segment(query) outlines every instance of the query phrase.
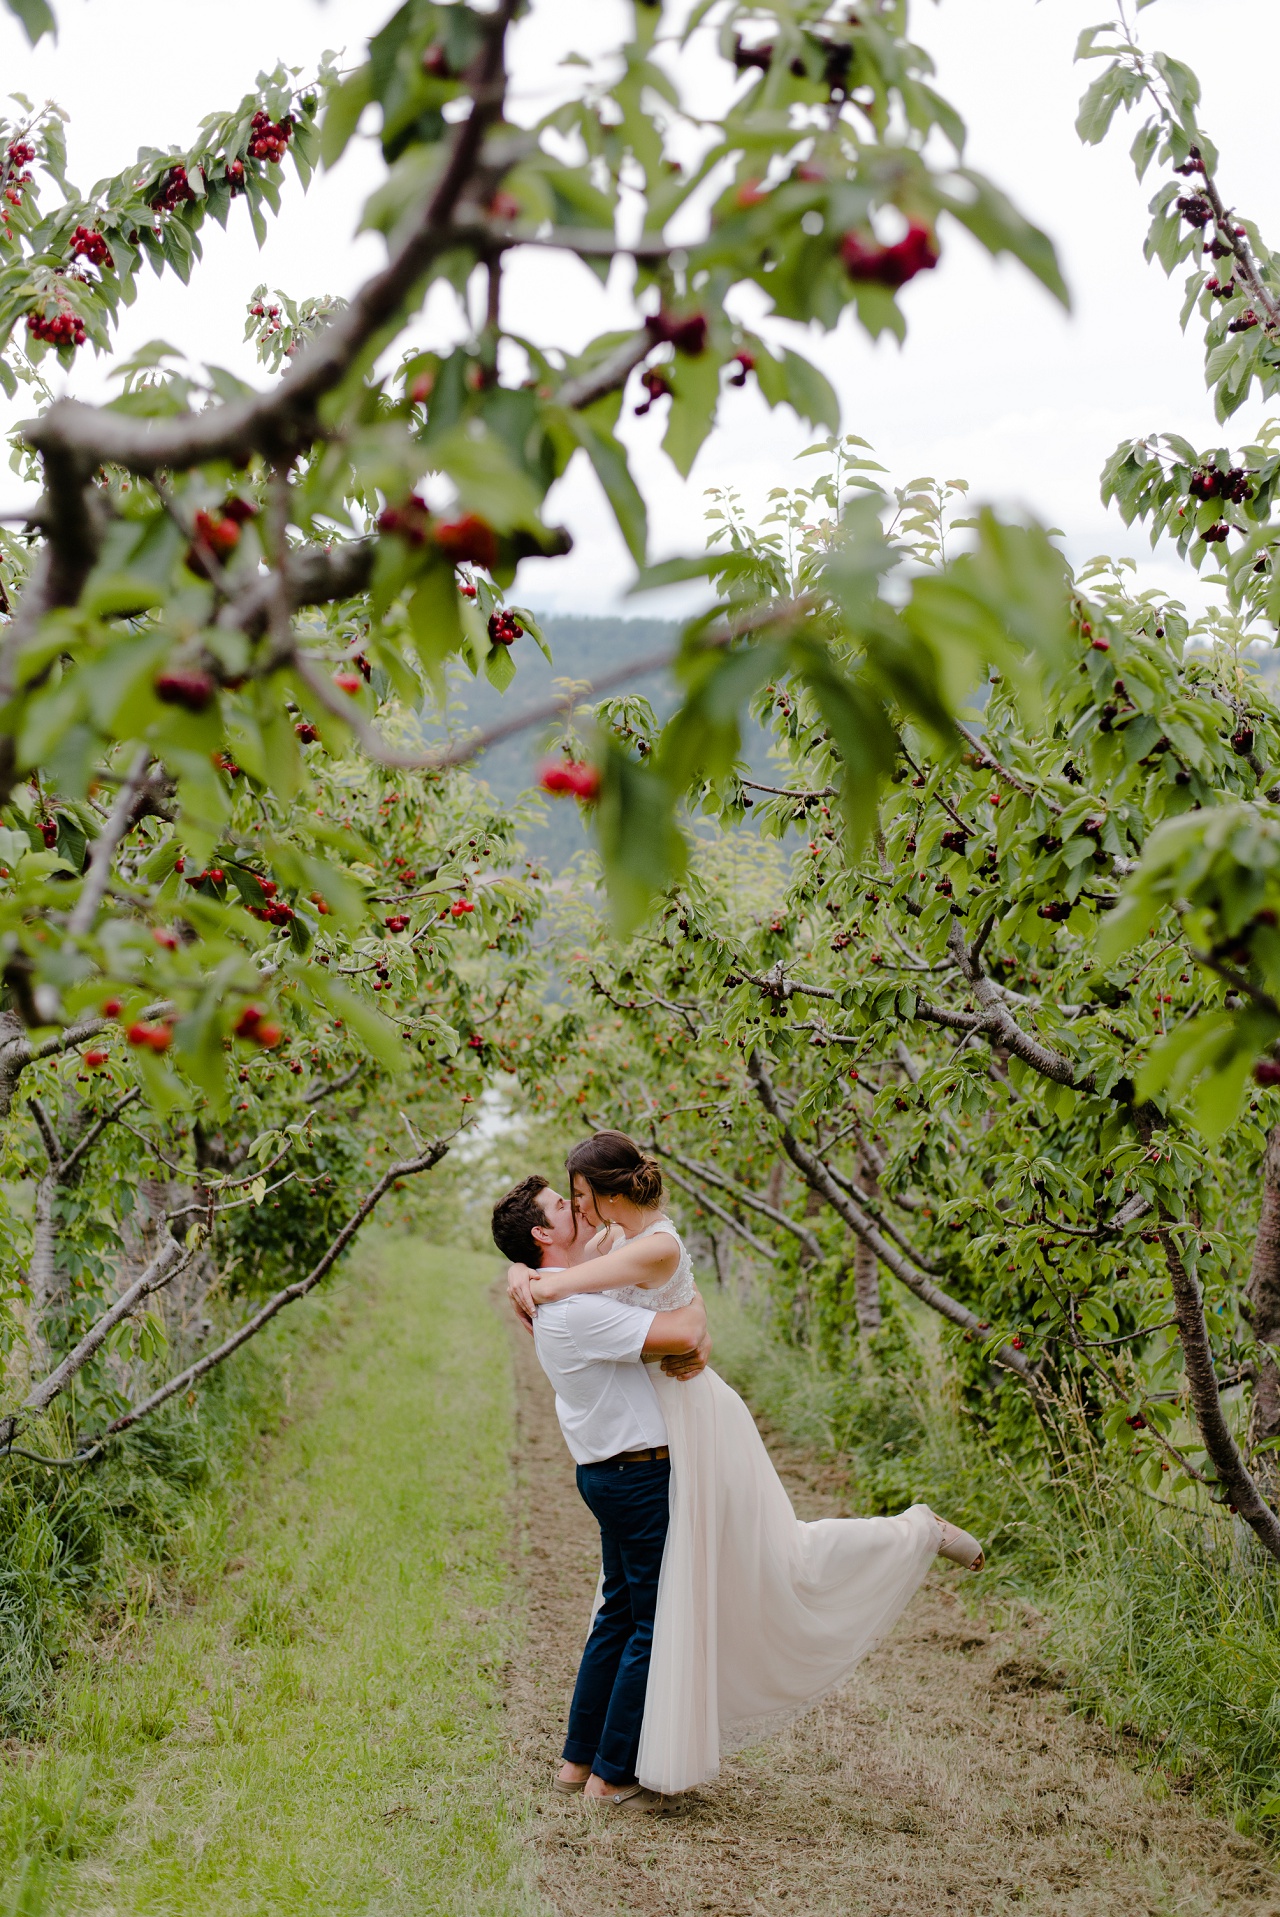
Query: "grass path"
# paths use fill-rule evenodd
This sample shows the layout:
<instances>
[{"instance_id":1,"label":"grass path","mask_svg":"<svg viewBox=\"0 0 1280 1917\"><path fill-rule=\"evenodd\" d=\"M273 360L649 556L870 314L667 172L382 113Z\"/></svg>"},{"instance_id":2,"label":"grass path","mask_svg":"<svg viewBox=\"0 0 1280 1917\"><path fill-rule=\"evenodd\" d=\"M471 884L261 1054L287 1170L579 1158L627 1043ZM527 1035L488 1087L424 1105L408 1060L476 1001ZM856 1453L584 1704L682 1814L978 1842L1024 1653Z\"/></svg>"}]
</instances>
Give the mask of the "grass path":
<instances>
[{"instance_id":1,"label":"grass path","mask_svg":"<svg viewBox=\"0 0 1280 1917\"><path fill-rule=\"evenodd\" d=\"M210 1595L65 1671L54 1742L32 1767L9 1766L10 1817L26 1824L30 1850L71 1851L70 1862L31 1866L0 1895L2 1916L113 1917L393 1917L526 1916L542 1910L520 1834L527 1808L509 1794L509 1746L503 1718L503 1670L517 1640L510 1607L509 1501L512 1413L509 1352L485 1297L492 1260L382 1237L345 1293L345 1334L311 1366L306 1399L253 1484L252 1500L235 1528L226 1578Z\"/></svg>"},{"instance_id":2,"label":"grass path","mask_svg":"<svg viewBox=\"0 0 1280 1917\"><path fill-rule=\"evenodd\" d=\"M962 1574L940 1568L851 1684L774 1741L728 1759L717 1782L680 1797L665 1815L600 1822L547 1790L582 1634L565 1623L586 1616L599 1559L593 1527L576 1493L546 1383L524 1337L511 1334L518 1393L519 1467L528 1583L528 1654L513 1671L511 1711L521 1773L534 1796L533 1840L541 1881L558 1917L1045 1917L1280 1917L1280 1880L1264 1847L1204 1814L1157 1772L1131 1767L1116 1739L1072 1710L1044 1660L1036 1620L962 1602ZM762 1426L798 1514L805 1519L850 1514L840 1471Z\"/></svg>"},{"instance_id":3,"label":"grass path","mask_svg":"<svg viewBox=\"0 0 1280 1917\"><path fill-rule=\"evenodd\" d=\"M251 1475L225 1569L208 1590L77 1655L65 1668L47 1745L9 1753L0 1836L33 1860L0 1888L0 1917L519 1917L1091 1917L1280 1917L1280 1888L1267 1853L1172 1794L1167 1778L1131 1769L1109 1736L1069 1710L1041 1656L1034 1619L967 1612L948 1573L936 1576L855 1683L773 1743L730 1760L717 1784L678 1799L662 1818L601 1821L547 1790L598 1561L594 1527L576 1495L548 1389L526 1340L494 1315L489 1259L382 1237L337 1302L343 1334L308 1362L305 1397ZM803 1517L842 1510L839 1473L770 1432L771 1449ZM513 1537L512 1452L517 1458L518 1536Z\"/></svg>"}]
</instances>

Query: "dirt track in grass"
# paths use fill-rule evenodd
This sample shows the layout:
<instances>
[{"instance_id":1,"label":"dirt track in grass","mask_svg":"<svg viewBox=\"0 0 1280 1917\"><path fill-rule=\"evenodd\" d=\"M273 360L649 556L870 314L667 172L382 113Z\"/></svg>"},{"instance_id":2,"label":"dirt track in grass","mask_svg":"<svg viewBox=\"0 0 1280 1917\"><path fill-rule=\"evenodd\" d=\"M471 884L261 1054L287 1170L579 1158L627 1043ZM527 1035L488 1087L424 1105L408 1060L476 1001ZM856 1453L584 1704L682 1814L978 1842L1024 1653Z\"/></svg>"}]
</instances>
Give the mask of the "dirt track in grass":
<instances>
[{"instance_id":1,"label":"dirt track in grass","mask_svg":"<svg viewBox=\"0 0 1280 1917\"><path fill-rule=\"evenodd\" d=\"M1132 1768L1107 1731L1072 1713L1041 1657L1033 1623L999 1627L974 1616L953 1594L957 1573L935 1572L891 1637L849 1687L778 1740L730 1760L716 1785L689 1794L662 1816L597 1818L549 1790L598 1566L596 1529L577 1495L547 1384L528 1338L512 1327L517 1400L520 1567L528 1602L525 1654L509 1675L508 1710L520 1783L534 1794L533 1842L540 1885L558 1917L774 1917L940 1917L940 1913L1020 1917L1280 1917L1280 1881L1264 1848L1203 1815L1161 1775ZM839 1475L762 1428L800 1517L849 1515Z\"/></svg>"}]
</instances>

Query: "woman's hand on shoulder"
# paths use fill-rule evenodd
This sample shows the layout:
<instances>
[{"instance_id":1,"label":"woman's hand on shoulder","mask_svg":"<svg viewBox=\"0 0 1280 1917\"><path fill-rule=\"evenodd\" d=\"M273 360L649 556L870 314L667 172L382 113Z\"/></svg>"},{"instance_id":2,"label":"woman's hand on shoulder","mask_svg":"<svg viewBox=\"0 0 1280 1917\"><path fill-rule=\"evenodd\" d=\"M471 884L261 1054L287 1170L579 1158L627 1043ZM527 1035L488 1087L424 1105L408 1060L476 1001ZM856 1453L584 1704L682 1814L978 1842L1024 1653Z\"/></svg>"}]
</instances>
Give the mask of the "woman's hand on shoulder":
<instances>
[{"instance_id":1,"label":"woman's hand on shoulder","mask_svg":"<svg viewBox=\"0 0 1280 1917\"><path fill-rule=\"evenodd\" d=\"M507 1285L508 1297L518 1315L531 1325L536 1301L532 1293L532 1282L537 1275L523 1262L510 1265L507 1272Z\"/></svg>"},{"instance_id":2,"label":"woman's hand on shoulder","mask_svg":"<svg viewBox=\"0 0 1280 1917\"><path fill-rule=\"evenodd\" d=\"M601 1227L588 1241L583 1253L583 1261L599 1258L608 1254L626 1241L622 1228L614 1223Z\"/></svg>"}]
</instances>

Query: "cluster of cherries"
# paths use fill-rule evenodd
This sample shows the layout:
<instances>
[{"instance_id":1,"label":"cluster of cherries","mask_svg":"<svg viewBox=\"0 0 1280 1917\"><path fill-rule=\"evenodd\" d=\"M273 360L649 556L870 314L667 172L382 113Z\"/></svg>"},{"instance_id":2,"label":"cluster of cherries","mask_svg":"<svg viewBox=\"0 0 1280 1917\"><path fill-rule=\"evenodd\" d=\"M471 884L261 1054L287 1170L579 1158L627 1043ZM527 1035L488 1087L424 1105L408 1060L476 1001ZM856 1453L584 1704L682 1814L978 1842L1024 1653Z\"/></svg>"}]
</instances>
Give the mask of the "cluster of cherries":
<instances>
[{"instance_id":1,"label":"cluster of cherries","mask_svg":"<svg viewBox=\"0 0 1280 1917\"><path fill-rule=\"evenodd\" d=\"M159 183L156 197L149 202L153 210L172 212L185 203L193 202L197 196L190 183L185 165L177 164L168 170Z\"/></svg>"},{"instance_id":2,"label":"cluster of cherries","mask_svg":"<svg viewBox=\"0 0 1280 1917\"><path fill-rule=\"evenodd\" d=\"M708 321L702 312L682 317L660 312L647 318L646 329L656 344L672 344L677 351L689 357L698 357L705 351L708 337Z\"/></svg>"},{"instance_id":3,"label":"cluster of cherries","mask_svg":"<svg viewBox=\"0 0 1280 1917\"><path fill-rule=\"evenodd\" d=\"M430 542L455 564L469 563L491 569L497 559L497 538L491 525L479 515L467 514L454 521L436 521L419 493L410 493L402 505L386 507L376 521L379 532L397 534L410 545L420 548Z\"/></svg>"},{"instance_id":4,"label":"cluster of cherries","mask_svg":"<svg viewBox=\"0 0 1280 1917\"><path fill-rule=\"evenodd\" d=\"M99 231L78 224L73 233L70 250L73 258L85 260L99 268L114 269L114 260L104 236Z\"/></svg>"},{"instance_id":5,"label":"cluster of cherries","mask_svg":"<svg viewBox=\"0 0 1280 1917\"><path fill-rule=\"evenodd\" d=\"M11 170L19 171L29 165L34 160L36 151L33 145L25 141L17 141L10 144L7 150L7 159Z\"/></svg>"},{"instance_id":6,"label":"cluster of cherries","mask_svg":"<svg viewBox=\"0 0 1280 1917\"><path fill-rule=\"evenodd\" d=\"M260 109L254 114L251 124L251 136L248 150L251 158L276 163L281 161L291 138L295 123L292 116L286 115L277 123L273 123L265 110Z\"/></svg>"},{"instance_id":7,"label":"cluster of cherries","mask_svg":"<svg viewBox=\"0 0 1280 1917\"><path fill-rule=\"evenodd\" d=\"M128 1025L125 1034L128 1043L135 1047L149 1049L158 1054L167 1050L172 1040L172 1026L167 1022L138 1020ZM103 1002L101 1009L104 1019L118 1019L123 1011L123 1001L114 995ZM83 1054L85 1062L95 1069L106 1061L110 1054L100 1050Z\"/></svg>"},{"instance_id":8,"label":"cluster of cherries","mask_svg":"<svg viewBox=\"0 0 1280 1917\"><path fill-rule=\"evenodd\" d=\"M277 897L278 887L276 882L268 878L259 878L258 883L264 899L263 905L249 907L251 915L263 922L274 925L287 925L296 917L294 908L286 901Z\"/></svg>"},{"instance_id":9,"label":"cluster of cherries","mask_svg":"<svg viewBox=\"0 0 1280 1917\"><path fill-rule=\"evenodd\" d=\"M585 762L564 760L548 762L539 769L539 785L549 794L560 796L573 796L586 803L592 803L598 798L600 790L600 775L595 767Z\"/></svg>"},{"instance_id":10,"label":"cluster of cherries","mask_svg":"<svg viewBox=\"0 0 1280 1917\"><path fill-rule=\"evenodd\" d=\"M1251 495L1246 469L1233 467L1224 472L1214 466L1208 466L1195 471L1188 484L1188 491L1192 497L1204 501L1219 497L1236 504L1244 503Z\"/></svg>"},{"instance_id":11,"label":"cluster of cherries","mask_svg":"<svg viewBox=\"0 0 1280 1917\"><path fill-rule=\"evenodd\" d=\"M163 703L177 706L194 713L200 713L207 709L217 694L217 683L211 673L198 668L170 667L159 673L153 683L154 694Z\"/></svg>"},{"instance_id":12,"label":"cluster of cherries","mask_svg":"<svg viewBox=\"0 0 1280 1917\"><path fill-rule=\"evenodd\" d=\"M188 569L204 578L210 577L208 554L222 564L231 555L239 544L244 524L256 516L257 508L237 495L231 495L213 512L201 510L196 513L193 524L193 539L184 557Z\"/></svg>"},{"instance_id":13,"label":"cluster of cherries","mask_svg":"<svg viewBox=\"0 0 1280 1917\"><path fill-rule=\"evenodd\" d=\"M646 400L636 405L634 410L635 416L644 416L649 412L656 401L663 397L670 396L673 390L669 377L665 368L647 368L641 376L641 383L648 396Z\"/></svg>"},{"instance_id":14,"label":"cluster of cherries","mask_svg":"<svg viewBox=\"0 0 1280 1917\"><path fill-rule=\"evenodd\" d=\"M262 1008L249 1004L240 1014L233 1027L235 1037L253 1042L266 1049L271 1049L279 1044L283 1036L283 1030L278 1022L267 1018Z\"/></svg>"},{"instance_id":15,"label":"cluster of cherries","mask_svg":"<svg viewBox=\"0 0 1280 1917\"><path fill-rule=\"evenodd\" d=\"M524 629L514 614L506 610L494 611L488 621L488 630L491 643L495 645L509 646L522 635Z\"/></svg>"},{"instance_id":16,"label":"cluster of cherries","mask_svg":"<svg viewBox=\"0 0 1280 1917\"><path fill-rule=\"evenodd\" d=\"M83 320L68 308L61 308L51 315L41 311L32 311L27 316L27 327L34 339L59 347L64 346L78 347L86 341L86 330Z\"/></svg>"},{"instance_id":17,"label":"cluster of cherries","mask_svg":"<svg viewBox=\"0 0 1280 1917\"><path fill-rule=\"evenodd\" d=\"M847 273L853 279L897 289L921 272L936 267L940 257L935 238L930 229L922 223L913 222L902 239L889 245L883 245L856 232L846 234L840 246L840 257Z\"/></svg>"},{"instance_id":18,"label":"cluster of cherries","mask_svg":"<svg viewBox=\"0 0 1280 1917\"><path fill-rule=\"evenodd\" d=\"M312 722L305 720L300 720L295 725L295 733L300 742L305 745L317 742L320 736L318 727Z\"/></svg>"}]
</instances>

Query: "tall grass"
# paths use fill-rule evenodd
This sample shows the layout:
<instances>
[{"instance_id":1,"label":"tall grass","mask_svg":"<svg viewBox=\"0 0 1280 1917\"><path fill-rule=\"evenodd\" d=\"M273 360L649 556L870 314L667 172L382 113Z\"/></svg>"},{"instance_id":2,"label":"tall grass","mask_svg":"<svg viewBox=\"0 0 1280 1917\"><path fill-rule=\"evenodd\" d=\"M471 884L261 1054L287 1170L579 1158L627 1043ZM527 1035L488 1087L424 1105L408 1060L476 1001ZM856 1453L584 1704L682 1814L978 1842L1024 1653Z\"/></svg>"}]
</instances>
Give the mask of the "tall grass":
<instances>
[{"instance_id":1,"label":"tall grass","mask_svg":"<svg viewBox=\"0 0 1280 1917\"><path fill-rule=\"evenodd\" d=\"M778 1429L841 1460L853 1500L864 1511L893 1510L919 1499L978 1533L988 1548L988 1570L975 1592L1036 1611L1045 1621L1044 1655L1061 1667L1074 1698L1114 1729L1138 1738L1148 1754L1247 1830L1263 1825L1280 1835L1280 1574L1241 1526L1155 1504L1110 1474L1087 1444L1052 1466L1005 1455L965 1410L962 1393L931 1325L906 1316L878 1349L851 1348L826 1360L782 1340L766 1306L712 1291L708 1297L717 1367Z\"/></svg>"},{"instance_id":2,"label":"tall grass","mask_svg":"<svg viewBox=\"0 0 1280 1917\"><path fill-rule=\"evenodd\" d=\"M36 1727L51 1678L61 1659L91 1621L126 1624L176 1577L193 1582L221 1567L232 1488L266 1432L276 1429L289 1392L290 1352L323 1334L329 1306L317 1303L304 1323L274 1328L212 1376L193 1408L180 1402L129 1434L100 1460L76 1470L56 1470L16 1458L0 1461L0 1735L23 1735ZM41 1435L46 1444L66 1452L69 1435L52 1423Z\"/></svg>"}]
</instances>

